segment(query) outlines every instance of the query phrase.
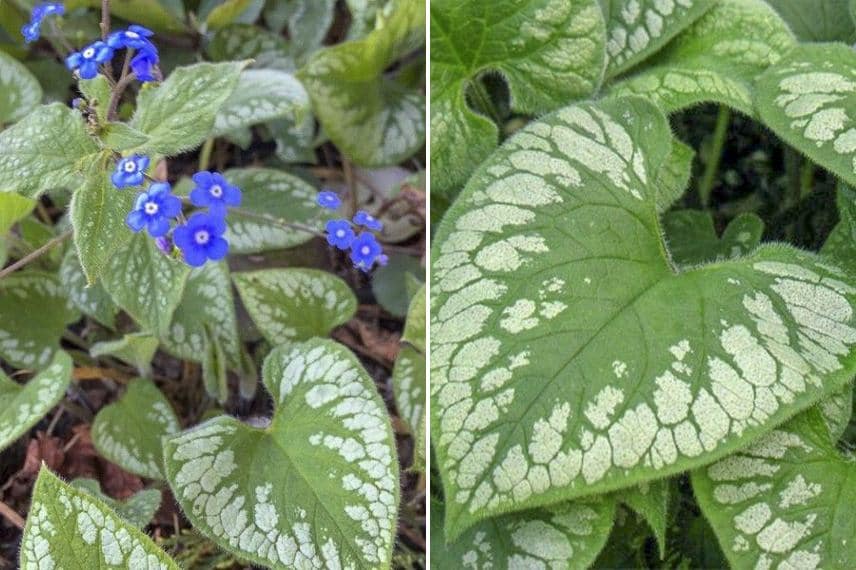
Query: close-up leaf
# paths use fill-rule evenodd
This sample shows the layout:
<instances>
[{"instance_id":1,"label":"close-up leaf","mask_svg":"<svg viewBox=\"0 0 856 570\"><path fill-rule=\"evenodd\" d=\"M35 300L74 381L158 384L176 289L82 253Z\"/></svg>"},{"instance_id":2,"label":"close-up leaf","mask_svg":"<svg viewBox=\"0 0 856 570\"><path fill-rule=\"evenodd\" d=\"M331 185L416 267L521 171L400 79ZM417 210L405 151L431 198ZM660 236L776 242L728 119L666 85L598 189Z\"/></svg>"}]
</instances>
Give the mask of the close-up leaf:
<instances>
[{"instance_id":1,"label":"close-up leaf","mask_svg":"<svg viewBox=\"0 0 856 570\"><path fill-rule=\"evenodd\" d=\"M24 117L40 103L42 98L42 89L37 80L28 69L14 58L0 50L0 125L13 123Z\"/></svg>"},{"instance_id":2,"label":"close-up leaf","mask_svg":"<svg viewBox=\"0 0 856 570\"><path fill-rule=\"evenodd\" d=\"M122 519L138 528L145 528L151 521L161 504L162 497L160 491L156 489L148 489L140 491L125 500L116 500L104 494L97 480L85 478L72 480L71 486L88 493L107 505Z\"/></svg>"}]
</instances>

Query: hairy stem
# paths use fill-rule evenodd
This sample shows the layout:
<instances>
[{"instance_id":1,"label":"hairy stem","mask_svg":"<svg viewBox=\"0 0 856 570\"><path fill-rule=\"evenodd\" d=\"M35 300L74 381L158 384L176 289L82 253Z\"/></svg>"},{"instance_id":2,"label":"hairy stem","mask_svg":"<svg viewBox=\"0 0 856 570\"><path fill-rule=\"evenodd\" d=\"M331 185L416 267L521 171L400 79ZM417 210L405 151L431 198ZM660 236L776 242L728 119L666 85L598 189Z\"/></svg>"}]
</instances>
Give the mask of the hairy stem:
<instances>
[{"instance_id":1,"label":"hairy stem","mask_svg":"<svg viewBox=\"0 0 856 570\"><path fill-rule=\"evenodd\" d=\"M207 138L201 149L199 159L199 171L204 171L208 170L209 165L212 152L214 147L215 138Z\"/></svg>"},{"instance_id":2,"label":"hairy stem","mask_svg":"<svg viewBox=\"0 0 856 570\"><path fill-rule=\"evenodd\" d=\"M698 188L699 199L703 207L708 207L714 183L720 166L728 129L731 120L732 112L727 106L721 106L718 114L708 161Z\"/></svg>"},{"instance_id":3,"label":"hairy stem","mask_svg":"<svg viewBox=\"0 0 856 570\"><path fill-rule=\"evenodd\" d=\"M52 239L36 250L0 271L0 279L1 279L20 269L46 253L54 247L69 238L72 234L74 230L67 230L66 232Z\"/></svg>"},{"instance_id":4,"label":"hairy stem","mask_svg":"<svg viewBox=\"0 0 856 570\"><path fill-rule=\"evenodd\" d=\"M122 96L127 87L136 79L136 75L133 73L129 73L122 76L113 89L108 107L107 118L108 121L115 121L117 118L117 109Z\"/></svg>"}]
</instances>

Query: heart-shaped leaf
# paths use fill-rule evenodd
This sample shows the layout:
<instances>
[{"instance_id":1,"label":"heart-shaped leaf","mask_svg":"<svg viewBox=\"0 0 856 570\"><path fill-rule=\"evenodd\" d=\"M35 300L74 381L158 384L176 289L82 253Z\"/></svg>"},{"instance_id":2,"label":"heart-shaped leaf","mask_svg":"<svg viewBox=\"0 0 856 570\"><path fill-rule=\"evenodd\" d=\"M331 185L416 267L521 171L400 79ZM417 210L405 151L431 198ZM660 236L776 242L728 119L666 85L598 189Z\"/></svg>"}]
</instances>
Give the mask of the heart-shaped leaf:
<instances>
[{"instance_id":1,"label":"heart-shaped leaf","mask_svg":"<svg viewBox=\"0 0 856 570\"><path fill-rule=\"evenodd\" d=\"M856 557L856 518L841 506L856 504L856 465L851 454L841 454L830 438L821 414L816 410L810 410L768 434L747 448L712 465L692 472L693 491L705 515L710 522L731 565L734 569L773 568L849 568Z\"/></svg>"},{"instance_id":2,"label":"heart-shaped leaf","mask_svg":"<svg viewBox=\"0 0 856 570\"><path fill-rule=\"evenodd\" d=\"M234 274L233 279L242 300L253 321L270 343L274 345L286 344L295 340L304 340L314 337L325 337L336 327L350 320L356 312L357 302L353 292L343 280L328 272L311 269L271 269L252 272Z\"/></svg>"},{"instance_id":3,"label":"heart-shaped leaf","mask_svg":"<svg viewBox=\"0 0 856 570\"><path fill-rule=\"evenodd\" d=\"M671 151L669 124L655 105L634 97L569 107L521 130L480 168L446 216L434 241L431 376L433 434L447 497L447 533L453 537L478 520L497 514L629 486L707 464L738 448L843 386L856 372L856 289L844 273L814 255L780 244L760 247L751 256L684 270L670 264L657 213L657 173Z\"/></svg>"},{"instance_id":4,"label":"heart-shaped leaf","mask_svg":"<svg viewBox=\"0 0 856 570\"><path fill-rule=\"evenodd\" d=\"M11 380L0 369L0 450L4 449L32 427L51 409L62 399L71 379L72 363L71 358L62 351L56 353L51 364L23 386Z\"/></svg>"},{"instance_id":5,"label":"heart-shaped leaf","mask_svg":"<svg viewBox=\"0 0 856 570\"><path fill-rule=\"evenodd\" d=\"M794 45L795 39L787 25L768 4L761 0L722 0L696 22L680 34L646 64L642 71L615 85L608 93L618 95L636 94L652 99L668 113L674 112L704 102L716 102L728 105L748 115L754 115L753 84L757 77Z\"/></svg>"},{"instance_id":6,"label":"heart-shaped leaf","mask_svg":"<svg viewBox=\"0 0 856 570\"><path fill-rule=\"evenodd\" d=\"M610 496L590 501L565 502L539 509L496 518L480 524L469 530L452 543L447 542L442 524L444 507L439 501L431 500L431 561L438 568L460 568L510 570L521 568L560 568L568 570L584 570L590 567L606 542L613 524L616 503Z\"/></svg>"},{"instance_id":7,"label":"heart-shaped leaf","mask_svg":"<svg viewBox=\"0 0 856 570\"><path fill-rule=\"evenodd\" d=\"M332 568L388 568L395 534L399 484L395 445L386 410L371 379L348 349L329 341L316 339L274 349L264 362L263 379L275 402L274 416L266 429L254 428L222 415L167 441L165 453L168 478L175 495L193 526L227 549L250 561L277 568L300 568L318 564Z\"/></svg>"},{"instance_id":8,"label":"heart-shaped leaf","mask_svg":"<svg viewBox=\"0 0 856 570\"><path fill-rule=\"evenodd\" d=\"M319 208L316 202L317 192L314 187L300 178L282 171L265 168L228 169L225 174L229 182L241 188L243 194L241 207L231 211L227 219L228 229L227 237L231 251L238 253L255 253L297 246L313 238L313 234L301 229L288 227L285 223L297 223L313 228L322 228L325 221L331 217L325 209Z\"/></svg>"},{"instance_id":9,"label":"heart-shaped leaf","mask_svg":"<svg viewBox=\"0 0 856 570\"><path fill-rule=\"evenodd\" d=\"M167 330L173 314L181 300L186 282L190 271L187 265L168 257L159 250L152 239L144 233L138 233L133 236L128 244L115 254L102 278L104 287L112 297L115 303L129 314L148 331L160 336Z\"/></svg>"},{"instance_id":10,"label":"heart-shaped leaf","mask_svg":"<svg viewBox=\"0 0 856 570\"><path fill-rule=\"evenodd\" d=\"M400 58L423 46L425 30L425 0L394 0L391 4L393 15L379 28L363 39L344 43L322 49L313 54L299 75L311 97L314 111L325 132L341 151L355 163L365 166L379 166L396 164L411 156L423 145L425 136L424 99L420 93L384 76L384 72Z\"/></svg>"},{"instance_id":11,"label":"heart-shaped leaf","mask_svg":"<svg viewBox=\"0 0 856 570\"><path fill-rule=\"evenodd\" d=\"M856 185L856 112L856 52L848 46L837 44L806 44L798 46L762 75L757 84L756 105L763 121L780 137L818 163L852 185Z\"/></svg>"},{"instance_id":12,"label":"heart-shaped leaf","mask_svg":"<svg viewBox=\"0 0 856 570\"><path fill-rule=\"evenodd\" d=\"M27 68L10 55L0 50L0 126L18 121L40 104L42 96L42 90L38 81Z\"/></svg>"},{"instance_id":13,"label":"heart-shaped leaf","mask_svg":"<svg viewBox=\"0 0 856 570\"><path fill-rule=\"evenodd\" d=\"M0 279L0 356L13 366L25 368L39 368L47 366L59 349L59 342L66 325L78 319L79 315L65 296L64 288L54 275L38 272L29 272L11 275Z\"/></svg>"},{"instance_id":14,"label":"heart-shaped leaf","mask_svg":"<svg viewBox=\"0 0 856 570\"><path fill-rule=\"evenodd\" d=\"M87 492L66 484L43 465L33 491L33 498L21 545L20 568L120 568L130 570L179 570L179 566L155 545L153 541L136 527L120 518L112 508Z\"/></svg>"},{"instance_id":15,"label":"heart-shaped leaf","mask_svg":"<svg viewBox=\"0 0 856 570\"><path fill-rule=\"evenodd\" d=\"M59 278L69 299L81 312L92 317L107 327L113 328L115 317L118 309L110 296L99 281L92 285L88 285L75 248L71 247L67 251L62 261L59 272Z\"/></svg>"},{"instance_id":16,"label":"heart-shaped leaf","mask_svg":"<svg viewBox=\"0 0 856 570\"><path fill-rule=\"evenodd\" d=\"M146 489L138 492L124 500L115 500L103 493L97 480L85 478L72 480L71 486L90 494L111 508L123 519L138 528L144 528L150 523L161 504L162 496L158 489Z\"/></svg>"},{"instance_id":17,"label":"heart-shaped leaf","mask_svg":"<svg viewBox=\"0 0 856 570\"><path fill-rule=\"evenodd\" d=\"M476 166L496 148L499 132L493 121L469 109L466 96L467 89L480 89L479 76L489 72L499 72L508 84L513 110L526 114L541 114L591 94L600 86L605 58L604 21L597 0L527 0L520 2L483 2L479 0L432 0L431 5L431 149L432 191L450 192L462 186Z\"/></svg>"},{"instance_id":18,"label":"heart-shaped leaf","mask_svg":"<svg viewBox=\"0 0 856 570\"><path fill-rule=\"evenodd\" d=\"M139 374L143 377L149 377L151 373L151 362L157 350L159 344L157 338L148 333L130 333L120 339L95 343L90 349L90 355L94 358L110 355L135 366Z\"/></svg>"},{"instance_id":19,"label":"heart-shaped leaf","mask_svg":"<svg viewBox=\"0 0 856 570\"><path fill-rule=\"evenodd\" d=\"M725 260L746 255L757 247L765 230L763 222L757 215L750 213L741 214L731 221L720 238L717 234L711 212L694 210L678 210L667 213L663 218L663 227L673 260L679 265L690 266L708 262Z\"/></svg>"},{"instance_id":20,"label":"heart-shaped leaf","mask_svg":"<svg viewBox=\"0 0 856 570\"><path fill-rule=\"evenodd\" d=\"M301 119L310 112L309 96L303 86L293 75L281 71L266 69L251 69L242 71L239 78L240 88L233 91L231 95L218 110L211 136L220 136L234 130L285 117L290 117L296 120Z\"/></svg>"},{"instance_id":21,"label":"heart-shaped leaf","mask_svg":"<svg viewBox=\"0 0 856 570\"><path fill-rule=\"evenodd\" d=\"M155 153L171 156L198 146L211 134L218 111L236 88L241 71L245 66L246 62L226 62L222 63L201 63L177 68L161 85L142 90L139 97L137 109L129 125L151 138L135 152L140 154Z\"/></svg>"},{"instance_id":22,"label":"heart-shaped leaf","mask_svg":"<svg viewBox=\"0 0 856 570\"><path fill-rule=\"evenodd\" d=\"M13 191L32 199L44 191L59 188L77 188L80 184L81 174L89 168L99 150L94 140L86 133L84 121L78 112L58 103L54 103L39 108L11 127L0 133L0 191Z\"/></svg>"},{"instance_id":23,"label":"heart-shaped leaf","mask_svg":"<svg viewBox=\"0 0 856 570\"><path fill-rule=\"evenodd\" d=\"M92 441L99 453L128 472L152 479L164 479L162 438L176 434L180 431L179 422L170 404L157 387L149 380L140 379L131 382L123 396L115 402L102 408L96 416L92 426Z\"/></svg>"}]
</instances>

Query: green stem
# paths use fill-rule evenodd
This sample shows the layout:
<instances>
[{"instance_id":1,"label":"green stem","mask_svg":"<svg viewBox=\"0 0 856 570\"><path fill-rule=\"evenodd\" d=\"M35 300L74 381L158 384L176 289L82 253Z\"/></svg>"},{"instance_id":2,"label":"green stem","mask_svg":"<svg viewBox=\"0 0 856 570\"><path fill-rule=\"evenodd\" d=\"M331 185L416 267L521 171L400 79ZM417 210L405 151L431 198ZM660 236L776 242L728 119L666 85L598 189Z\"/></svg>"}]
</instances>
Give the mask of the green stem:
<instances>
[{"instance_id":1,"label":"green stem","mask_svg":"<svg viewBox=\"0 0 856 570\"><path fill-rule=\"evenodd\" d=\"M813 163L809 160L804 160L801 170L800 181L800 195L801 199L807 197L813 190L814 184L815 168Z\"/></svg>"},{"instance_id":2,"label":"green stem","mask_svg":"<svg viewBox=\"0 0 856 570\"><path fill-rule=\"evenodd\" d=\"M501 115L492 100L484 85L479 78L477 78L470 83L470 85L473 97L477 108L491 118L496 124L501 125L502 121Z\"/></svg>"},{"instance_id":3,"label":"green stem","mask_svg":"<svg viewBox=\"0 0 856 570\"><path fill-rule=\"evenodd\" d=\"M214 145L214 139L213 137L206 140L202 147L200 154L199 161L199 170L204 171L208 169L209 164Z\"/></svg>"},{"instance_id":4,"label":"green stem","mask_svg":"<svg viewBox=\"0 0 856 570\"><path fill-rule=\"evenodd\" d=\"M719 110L708 161L698 189L699 198L703 207L708 207L713 187L721 161L726 139L728 128L730 124L732 114L731 109L725 106L721 106Z\"/></svg>"}]
</instances>

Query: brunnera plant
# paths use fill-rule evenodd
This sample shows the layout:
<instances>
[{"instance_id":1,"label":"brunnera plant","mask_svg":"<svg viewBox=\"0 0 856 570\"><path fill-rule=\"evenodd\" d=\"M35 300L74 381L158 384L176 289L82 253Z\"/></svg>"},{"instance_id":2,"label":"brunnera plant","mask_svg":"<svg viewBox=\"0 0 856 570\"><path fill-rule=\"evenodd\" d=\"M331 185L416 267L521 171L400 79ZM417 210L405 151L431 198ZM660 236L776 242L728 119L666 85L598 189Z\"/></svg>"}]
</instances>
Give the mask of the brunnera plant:
<instances>
[{"instance_id":1,"label":"brunnera plant","mask_svg":"<svg viewBox=\"0 0 856 570\"><path fill-rule=\"evenodd\" d=\"M433 560L458 567L615 567L600 557L612 531L621 537L628 517L639 517L654 536L663 566L695 565L669 550L669 530L687 501L699 509L717 538L728 564L735 568L849 568L856 560L853 519L837 510L852 493L853 455L846 442L836 446L850 422L856 361L856 277L852 183L856 183L856 51L841 43L802 43L772 5L760 0L557 1L495 2L487 12L481 2L432 2L432 183L444 200L453 199L433 240L431 298L431 434L442 486L432 505ZM690 182L695 151L673 136L668 117L702 102L721 105L711 153L721 153L733 111L768 128L808 158L838 180L838 223L819 254L780 241L762 244L766 223L751 211L735 217L720 238L711 211L676 209ZM696 203L709 206L715 165L694 187Z\"/></svg>"},{"instance_id":2,"label":"brunnera plant","mask_svg":"<svg viewBox=\"0 0 856 570\"><path fill-rule=\"evenodd\" d=\"M350 20L337 17L336 2L252 3L228 1L185 5L181 2L25 2L0 13L2 24L62 62L40 62L69 80L59 96L49 95L21 45L11 56L0 50L0 274L0 451L25 445L32 427L69 431L66 422L86 429L99 455L148 487L117 501L94 479L62 480L62 470L43 464L36 480L19 550L22 568L178 568L187 549L177 533L171 557L146 534L167 488L194 529L222 548L227 560L278 568L387 568L392 565L401 509L418 510L419 504L402 505L402 479L418 481L425 468L425 294L421 274L424 191L419 189L419 173L395 165L419 165L424 136L424 1L349 2ZM365 339L334 333L358 315L358 296L375 323L360 329ZM411 435L410 459L400 459L390 414L399 414L398 431ZM108 397L91 406L80 380L102 380ZM382 382L389 386L389 407L377 389ZM13 379L36 371L23 385Z\"/></svg>"}]
</instances>

